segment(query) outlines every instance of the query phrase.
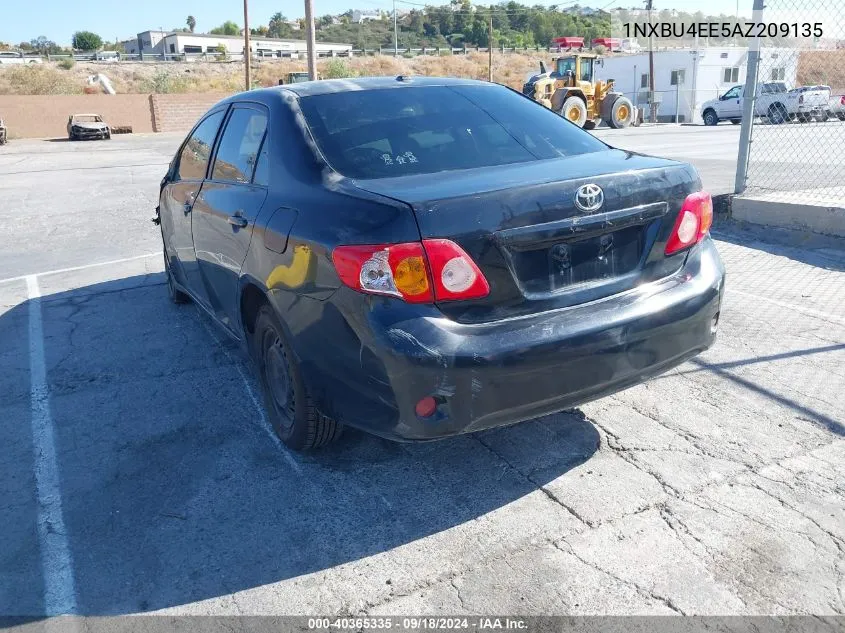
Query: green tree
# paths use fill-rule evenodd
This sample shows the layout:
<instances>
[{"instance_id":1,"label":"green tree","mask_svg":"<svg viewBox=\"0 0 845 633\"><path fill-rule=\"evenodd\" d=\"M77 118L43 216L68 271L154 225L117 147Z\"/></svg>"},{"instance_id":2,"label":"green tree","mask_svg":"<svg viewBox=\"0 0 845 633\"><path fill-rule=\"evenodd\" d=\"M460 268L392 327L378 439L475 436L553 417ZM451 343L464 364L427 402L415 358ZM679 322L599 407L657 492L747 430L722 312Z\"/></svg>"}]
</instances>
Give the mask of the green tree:
<instances>
[{"instance_id":1,"label":"green tree","mask_svg":"<svg viewBox=\"0 0 845 633\"><path fill-rule=\"evenodd\" d=\"M194 16L190 15L187 18L186 23L191 33L195 32L196 24L196 19Z\"/></svg>"},{"instance_id":2,"label":"green tree","mask_svg":"<svg viewBox=\"0 0 845 633\"><path fill-rule=\"evenodd\" d=\"M102 46L102 38L98 35L89 31L76 31L72 37L72 45L74 49L85 51L94 51L99 50Z\"/></svg>"},{"instance_id":3,"label":"green tree","mask_svg":"<svg viewBox=\"0 0 845 633\"><path fill-rule=\"evenodd\" d=\"M274 38L286 38L291 36L292 32L292 28L287 22L287 18L280 12L276 12L271 18L268 25L267 37Z\"/></svg>"},{"instance_id":4,"label":"green tree","mask_svg":"<svg viewBox=\"0 0 845 633\"><path fill-rule=\"evenodd\" d=\"M47 39L46 36L40 36L29 41L32 49L43 55L57 52L61 50L53 41Z\"/></svg>"},{"instance_id":5,"label":"green tree","mask_svg":"<svg viewBox=\"0 0 845 633\"><path fill-rule=\"evenodd\" d=\"M221 25L210 30L210 34L223 35L227 35L231 36L240 34L240 28L237 23L230 20L225 22Z\"/></svg>"}]
</instances>

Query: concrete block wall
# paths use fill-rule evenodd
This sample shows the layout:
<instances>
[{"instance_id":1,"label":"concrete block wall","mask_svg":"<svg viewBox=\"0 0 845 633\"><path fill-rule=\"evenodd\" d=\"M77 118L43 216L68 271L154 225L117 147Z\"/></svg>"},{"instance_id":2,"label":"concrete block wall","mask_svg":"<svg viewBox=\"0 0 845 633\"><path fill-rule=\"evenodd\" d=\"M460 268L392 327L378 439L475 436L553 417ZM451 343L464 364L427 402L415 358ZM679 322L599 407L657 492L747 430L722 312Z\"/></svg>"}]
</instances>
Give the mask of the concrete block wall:
<instances>
[{"instance_id":1,"label":"concrete block wall","mask_svg":"<svg viewBox=\"0 0 845 633\"><path fill-rule=\"evenodd\" d=\"M153 132L153 122L148 95L136 94L106 95L0 95L0 118L4 119L10 139L21 138L66 137L66 126L69 115L76 113L91 113L100 114L111 126L131 126L134 133Z\"/></svg>"},{"instance_id":2,"label":"concrete block wall","mask_svg":"<svg viewBox=\"0 0 845 633\"><path fill-rule=\"evenodd\" d=\"M222 99L230 95L226 93L202 93L198 94L153 94L149 95L150 108L155 132L184 132L189 130L195 123L209 108Z\"/></svg>"},{"instance_id":3,"label":"concrete block wall","mask_svg":"<svg viewBox=\"0 0 845 633\"><path fill-rule=\"evenodd\" d=\"M75 113L90 113L99 114L112 126L131 126L133 133L168 132L187 132L210 107L228 95L227 93L202 93L198 94L44 95L0 95L0 118L4 119L11 139L28 138L65 137L68 116Z\"/></svg>"}]
</instances>

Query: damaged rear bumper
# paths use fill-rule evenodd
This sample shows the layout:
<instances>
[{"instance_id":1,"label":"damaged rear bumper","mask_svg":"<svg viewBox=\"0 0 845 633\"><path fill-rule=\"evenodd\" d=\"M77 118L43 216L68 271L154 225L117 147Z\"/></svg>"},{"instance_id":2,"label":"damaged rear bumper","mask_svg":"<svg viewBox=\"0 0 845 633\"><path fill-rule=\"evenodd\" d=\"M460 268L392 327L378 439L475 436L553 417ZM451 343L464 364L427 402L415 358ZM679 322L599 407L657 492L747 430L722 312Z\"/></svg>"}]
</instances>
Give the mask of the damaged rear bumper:
<instances>
[{"instance_id":1,"label":"damaged rear bumper","mask_svg":"<svg viewBox=\"0 0 845 633\"><path fill-rule=\"evenodd\" d=\"M332 344L337 353L323 359L303 359L320 408L340 421L378 435L401 440L426 440L505 425L557 412L634 385L671 368L708 348L714 342L724 283L724 267L709 237L691 251L683 268L673 276L600 301L519 318L467 326L448 319L431 306L413 306L379 298L363 307L362 295L342 289L325 307L344 323L333 329ZM435 413L423 419L414 413L417 401L431 395L438 401Z\"/></svg>"}]
</instances>

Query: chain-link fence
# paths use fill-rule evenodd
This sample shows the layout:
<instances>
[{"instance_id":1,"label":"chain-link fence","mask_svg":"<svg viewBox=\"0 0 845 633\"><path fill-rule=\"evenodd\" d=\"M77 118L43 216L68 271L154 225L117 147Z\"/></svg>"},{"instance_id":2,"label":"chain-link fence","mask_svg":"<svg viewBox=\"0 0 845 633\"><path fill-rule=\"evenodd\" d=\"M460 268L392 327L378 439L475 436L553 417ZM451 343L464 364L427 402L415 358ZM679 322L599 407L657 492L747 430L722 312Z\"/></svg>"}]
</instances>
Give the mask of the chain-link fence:
<instances>
[{"instance_id":1,"label":"chain-link fence","mask_svg":"<svg viewBox=\"0 0 845 633\"><path fill-rule=\"evenodd\" d=\"M741 145L747 145L747 165L744 183L742 179L742 161L740 167L739 189L744 185L747 193L792 202L813 202L834 205L845 202L845 0L766 0L766 8L755 12L755 21L776 25L782 36L760 39L756 78L750 77L745 86L745 94L756 84L750 133L743 134ZM749 74L753 72L753 61L749 60ZM739 100L748 114L750 106Z\"/></svg>"}]
</instances>

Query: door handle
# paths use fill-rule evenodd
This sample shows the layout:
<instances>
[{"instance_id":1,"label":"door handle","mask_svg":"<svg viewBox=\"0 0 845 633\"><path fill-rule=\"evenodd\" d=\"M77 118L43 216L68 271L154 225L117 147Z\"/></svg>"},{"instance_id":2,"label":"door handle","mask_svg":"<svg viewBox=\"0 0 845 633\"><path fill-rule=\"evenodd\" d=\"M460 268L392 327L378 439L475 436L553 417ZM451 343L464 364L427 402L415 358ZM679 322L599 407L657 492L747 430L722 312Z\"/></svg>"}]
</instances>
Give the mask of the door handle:
<instances>
[{"instance_id":1,"label":"door handle","mask_svg":"<svg viewBox=\"0 0 845 633\"><path fill-rule=\"evenodd\" d=\"M248 225L248 219L242 216L242 211L237 211L232 215L228 217L228 222L235 227L244 228Z\"/></svg>"}]
</instances>

